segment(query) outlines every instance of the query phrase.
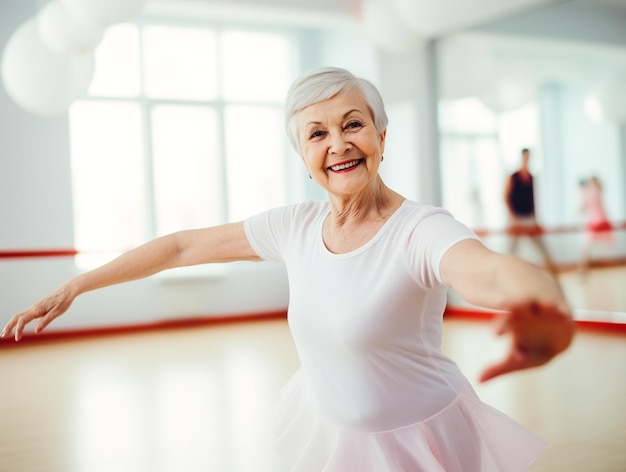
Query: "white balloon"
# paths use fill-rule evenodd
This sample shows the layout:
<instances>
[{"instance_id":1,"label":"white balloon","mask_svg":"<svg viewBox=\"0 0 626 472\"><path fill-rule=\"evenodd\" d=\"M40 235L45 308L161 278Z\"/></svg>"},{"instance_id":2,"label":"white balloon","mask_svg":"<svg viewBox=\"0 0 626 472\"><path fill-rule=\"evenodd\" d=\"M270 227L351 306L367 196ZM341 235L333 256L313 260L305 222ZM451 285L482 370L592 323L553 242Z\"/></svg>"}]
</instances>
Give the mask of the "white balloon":
<instances>
[{"instance_id":1,"label":"white balloon","mask_svg":"<svg viewBox=\"0 0 626 472\"><path fill-rule=\"evenodd\" d=\"M140 14L145 5L146 0L61 0L68 12L80 20L102 26L108 26L112 24L129 20Z\"/></svg>"},{"instance_id":2,"label":"white balloon","mask_svg":"<svg viewBox=\"0 0 626 472\"><path fill-rule=\"evenodd\" d=\"M32 18L19 27L10 38L4 50L2 58L2 78L7 92L18 105L33 113L45 115L63 114L72 102L86 92L95 70L95 61L93 53L75 54L61 54L51 51L43 42L38 32L37 19Z\"/></svg>"},{"instance_id":3,"label":"white balloon","mask_svg":"<svg viewBox=\"0 0 626 472\"><path fill-rule=\"evenodd\" d=\"M502 78L496 79L488 91L484 93L479 97L484 105L496 112L504 112L514 110L520 108L530 102L535 98L536 90L536 85L529 80L518 78Z\"/></svg>"},{"instance_id":4,"label":"white balloon","mask_svg":"<svg viewBox=\"0 0 626 472\"><path fill-rule=\"evenodd\" d=\"M367 0L363 3L361 20L366 33L373 43L385 51L392 53L402 53L407 52L419 43L422 39L417 33L404 24L394 9L382 0Z\"/></svg>"},{"instance_id":5,"label":"white balloon","mask_svg":"<svg viewBox=\"0 0 626 472\"><path fill-rule=\"evenodd\" d=\"M607 81L587 96L585 105L588 113L592 119L596 121L621 122L626 123L626 78L615 77Z\"/></svg>"},{"instance_id":6,"label":"white balloon","mask_svg":"<svg viewBox=\"0 0 626 472\"><path fill-rule=\"evenodd\" d=\"M104 35L104 28L95 24L90 24L75 17L68 11L60 0L54 0L46 5L39 13L37 17L40 36L43 40L53 51L61 53L82 53L92 51L102 39Z\"/></svg>"}]
</instances>

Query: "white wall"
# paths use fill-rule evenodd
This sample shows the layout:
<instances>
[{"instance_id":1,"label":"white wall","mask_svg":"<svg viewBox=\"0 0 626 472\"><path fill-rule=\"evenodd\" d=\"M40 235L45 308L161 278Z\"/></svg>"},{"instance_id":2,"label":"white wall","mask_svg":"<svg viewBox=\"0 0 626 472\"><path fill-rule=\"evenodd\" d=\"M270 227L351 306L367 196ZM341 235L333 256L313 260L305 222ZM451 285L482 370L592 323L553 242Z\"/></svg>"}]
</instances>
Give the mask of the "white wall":
<instances>
[{"instance_id":1,"label":"white wall","mask_svg":"<svg viewBox=\"0 0 626 472\"><path fill-rule=\"evenodd\" d=\"M2 86L0 90L0 167L0 248L19 248L72 247L72 214L70 186L68 127L66 118L41 118L24 111L13 103ZM17 0L5 0L0 5L0 45L4 46L16 28L32 16L36 3Z\"/></svg>"}]
</instances>

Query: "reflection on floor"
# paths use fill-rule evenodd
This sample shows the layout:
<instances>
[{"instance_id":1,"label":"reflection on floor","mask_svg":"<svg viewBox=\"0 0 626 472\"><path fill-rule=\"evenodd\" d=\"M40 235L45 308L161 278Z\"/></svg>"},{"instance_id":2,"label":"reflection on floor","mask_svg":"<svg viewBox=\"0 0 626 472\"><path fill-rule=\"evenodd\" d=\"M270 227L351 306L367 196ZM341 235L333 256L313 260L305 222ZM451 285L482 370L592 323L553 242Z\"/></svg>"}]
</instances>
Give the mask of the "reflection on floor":
<instances>
[{"instance_id":1,"label":"reflection on floor","mask_svg":"<svg viewBox=\"0 0 626 472\"><path fill-rule=\"evenodd\" d=\"M181 329L14 346L0 350L3 381L0 397L0 472L180 472L283 472L287 470L272 451L272 412L279 389L299 365L285 320L275 320L216 325L191 329ZM547 367L515 374L475 387L483 399L516 419L550 442L547 452L530 471L535 472L613 472L626 470L626 418L624 402L626 390L626 337L611 333L581 332L572 348ZM455 319L445 321L444 350L457 362L472 382L482 367L502 352L502 341L492 337L490 323Z\"/></svg>"}]
</instances>

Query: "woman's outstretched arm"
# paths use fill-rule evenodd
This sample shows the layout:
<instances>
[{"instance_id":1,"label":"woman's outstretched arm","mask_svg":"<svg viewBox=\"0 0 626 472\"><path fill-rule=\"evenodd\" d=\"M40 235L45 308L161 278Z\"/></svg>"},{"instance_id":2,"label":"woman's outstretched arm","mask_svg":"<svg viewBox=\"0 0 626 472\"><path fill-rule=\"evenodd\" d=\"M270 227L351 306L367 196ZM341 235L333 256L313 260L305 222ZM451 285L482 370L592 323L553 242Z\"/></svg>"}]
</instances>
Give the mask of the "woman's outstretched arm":
<instances>
[{"instance_id":1,"label":"woman's outstretched arm","mask_svg":"<svg viewBox=\"0 0 626 472\"><path fill-rule=\"evenodd\" d=\"M476 240L465 240L452 247L442 260L440 269L442 278L447 285L456 290L467 302L484 307L503 311L497 330L498 335L508 334L510 338L509 352L501 361L489 366L483 372L479 380L485 381L502 374L545 364L568 347L572 341L575 332L571 311L559 285L547 272L515 256L495 253Z\"/></svg>"},{"instance_id":2,"label":"woman's outstretched arm","mask_svg":"<svg viewBox=\"0 0 626 472\"><path fill-rule=\"evenodd\" d=\"M143 278L171 268L207 263L227 262L247 260L260 260L250 245L244 231L243 223L239 222L210 228L182 231L158 238L125 253L108 263L96 269L81 274L69 280L48 296L34 304L27 310L12 317L3 329L1 336L5 337L14 332L15 340L19 341L27 324L35 320L40 319L35 328L35 333L39 333L53 320L68 310L76 297L83 293L112 285Z\"/></svg>"}]
</instances>

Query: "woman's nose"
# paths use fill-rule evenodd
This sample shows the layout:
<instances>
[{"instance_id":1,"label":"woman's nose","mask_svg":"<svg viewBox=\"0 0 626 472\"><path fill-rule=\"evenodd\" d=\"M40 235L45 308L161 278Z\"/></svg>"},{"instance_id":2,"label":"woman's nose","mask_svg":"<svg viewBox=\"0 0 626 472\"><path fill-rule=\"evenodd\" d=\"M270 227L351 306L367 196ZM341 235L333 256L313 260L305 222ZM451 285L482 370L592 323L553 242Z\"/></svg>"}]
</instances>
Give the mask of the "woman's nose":
<instances>
[{"instance_id":1,"label":"woman's nose","mask_svg":"<svg viewBox=\"0 0 626 472\"><path fill-rule=\"evenodd\" d=\"M351 147L349 143L345 138L342 133L330 133L330 141L328 153L331 154L336 154L341 155L348 151Z\"/></svg>"}]
</instances>

